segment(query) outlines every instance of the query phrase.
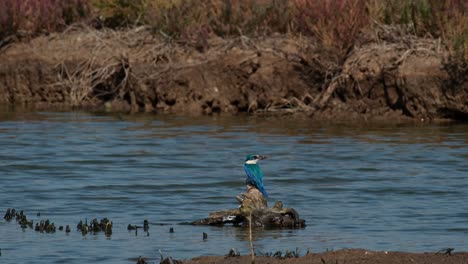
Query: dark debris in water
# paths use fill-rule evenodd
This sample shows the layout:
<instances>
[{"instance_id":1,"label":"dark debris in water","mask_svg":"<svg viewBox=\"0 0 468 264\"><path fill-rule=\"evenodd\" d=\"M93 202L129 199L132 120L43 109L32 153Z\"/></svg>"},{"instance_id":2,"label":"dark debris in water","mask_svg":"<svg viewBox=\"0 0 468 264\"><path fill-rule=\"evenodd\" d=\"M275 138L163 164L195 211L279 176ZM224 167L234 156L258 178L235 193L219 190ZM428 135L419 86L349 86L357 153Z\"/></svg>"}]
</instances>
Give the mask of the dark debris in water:
<instances>
[{"instance_id":1,"label":"dark debris in water","mask_svg":"<svg viewBox=\"0 0 468 264\"><path fill-rule=\"evenodd\" d=\"M12 209L8 208L4 216L4 219L7 221L11 221L15 216L16 218L16 213L15 209Z\"/></svg>"},{"instance_id":2,"label":"dark debris in water","mask_svg":"<svg viewBox=\"0 0 468 264\"><path fill-rule=\"evenodd\" d=\"M182 264L183 262L179 260L173 259L173 258L169 256L170 257L167 257L160 262L160 264Z\"/></svg>"},{"instance_id":3,"label":"dark debris in water","mask_svg":"<svg viewBox=\"0 0 468 264\"><path fill-rule=\"evenodd\" d=\"M147 237L148 235L149 237L149 221L145 219L143 222L143 226L128 224L127 229L129 231L135 231L135 236L138 236L138 229L139 229L143 228L143 230Z\"/></svg>"},{"instance_id":4,"label":"dark debris in water","mask_svg":"<svg viewBox=\"0 0 468 264\"><path fill-rule=\"evenodd\" d=\"M136 264L147 264L148 263L145 259L140 256L139 256L137 260Z\"/></svg>"},{"instance_id":5,"label":"dark debris in water","mask_svg":"<svg viewBox=\"0 0 468 264\"><path fill-rule=\"evenodd\" d=\"M240 255L240 253L238 249L236 248L231 248L228 253L227 255L226 253L226 257L239 257Z\"/></svg>"},{"instance_id":6,"label":"dark debris in water","mask_svg":"<svg viewBox=\"0 0 468 264\"><path fill-rule=\"evenodd\" d=\"M4 216L4 219L8 222L9 222L13 219L15 219L18 224L23 228L27 228L28 227L32 228L33 224L33 221L28 221L27 217L24 213L23 210L19 211L13 208L13 209L8 208Z\"/></svg>"},{"instance_id":7,"label":"dark debris in water","mask_svg":"<svg viewBox=\"0 0 468 264\"><path fill-rule=\"evenodd\" d=\"M278 258L279 259L295 258L299 258L300 256L299 250L297 247L296 249L292 251L288 250L284 251L279 250L275 252L259 253L258 255L262 256ZM308 250L308 252L306 255L310 252Z\"/></svg>"},{"instance_id":8,"label":"dark debris in water","mask_svg":"<svg viewBox=\"0 0 468 264\"><path fill-rule=\"evenodd\" d=\"M54 223L49 223L51 222L47 219L48 220L41 220L40 223L36 223L35 230L36 231L41 232L52 233L56 232L56 228Z\"/></svg>"},{"instance_id":9,"label":"dark debris in water","mask_svg":"<svg viewBox=\"0 0 468 264\"><path fill-rule=\"evenodd\" d=\"M33 221L28 219L25 213L21 210L12 209L8 208L5 213L4 218L7 222L11 222L14 218L18 224L24 229L29 228L33 229L38 232L52 233L56 232L57 228L54 223L47 219L40 220L39 222L34 225ZM84 235L88 232L103 232L109 236L112 234L112 222L107 218L103 218L99 223L97 219L92 220L88 226L87 222L86 220L84 224L81 220L77 226L77 228ZM71 229L70 225L66 225L65 230L66 233L70 233ZM59 226L58 228L59 232L64 230L64 226ZM35 215L40 217L40 212Z\"/></svg>"},{"instance_id":10,"label":"dark debris in water","mask_svg":"<svg viewBox=\"0 0 468 264\"><path fill-rule=\"evenodd\" d=\"M160 264L182 264L182 261L177 260L172 258L173 257L167 256L166 259L163 255L162 251L160 250L159 249L160 256L160 260L161 258Z\"/></svg>"},{"instance_id":11,"label":"dark debris in water","mask_svg":"<svg viewBox=\"0 0 468 264\"><path fill-rule=\"evenodd\" d=\"M139 228L143 228L140 226L128 224L127 229L127 230L132 231L133 230L137 230Z\"/></svg>"},{"instance_id":12,"label":"dark debris in water","mask_svg":"<svg viewBox=\"0 0 468 264\"><path fill-rule=\"evenodd\" d=\"M149 224L148 220L145 219L143 222L143 226L128 224L127 229L127 230L131 231L132 230L136 230L140 228L144 228L143 229L145 232L149 230Z\"/></svg>"},{"instance_id":13,"label":"dark debris in water","mask_svg":"<svg viewBox=\"0 0 468 264\"><path fill-rule=\"evenodd\" d=\"M87 220L86 218L84 224L82 220L77 224L77 230L82 232L83 235L85 235L89 232L97 233L102 232L104 232L109 237L112 233L112 222L108 218L104 218L99 221L95 218L88 224Z\"/></svg>"},{"instance_id":14,"label":"dark debris in water","mask_svg":"<svg viewBox=\"0 0 468 264\"><path fill-rule=\"evenodd\" d=\"M279 259L298 258L300 257L300 253L298 248L294 249L296 250L287 250L283 251L279 250L275 252L269 252L265 253L259 252L256 255L260 256L277 258ZM228 253L224 256L227 258L234 257L239 257L240 253L238 249L236 248L231 248ZM309 254L309 249L306 254L306 255Z\"/></svg>"},{"instance_id":15,"label":"dark debris in water","mask_svg":"<svg viewBox=\"0 0 468 264\"><path fill-rule=\"evenodd\" d=\"M21 210L12 209L8 208L4 216L4 219L9 222L14 219L16 220L16 221L23 229L30 228L32 229L33 227L34 226L34 230L38 232L52 233L56 232L56 228L55 224L48 219L44 220L42 220L38 223L36 223L35 227L33 221L28 219L25 213Z\"/></svg>"},{"instance_id":16,"label":"dark debris in water","mask_svg":"<svg viewBox=\"0 0 468 264\"><path fill-rule=\"evenodd\" d=\"M69 225L68 224L65 228L65 232L67 233L71 232L71 229ZM64 229L64 227L63 226L59 226L59 231L63 231Z\"/></svg>"},{"instance_id":17,"label":"dark debris in water","mask_svg":"<svg viewBox=\"0 0 468 264\"><path fill-rule=\"evenodd\" d=\"M454 252L454 248L447 248L443 249L435 253L437 254L450 255L451 257L453 250Z\"/></svg>"}]
</instances>

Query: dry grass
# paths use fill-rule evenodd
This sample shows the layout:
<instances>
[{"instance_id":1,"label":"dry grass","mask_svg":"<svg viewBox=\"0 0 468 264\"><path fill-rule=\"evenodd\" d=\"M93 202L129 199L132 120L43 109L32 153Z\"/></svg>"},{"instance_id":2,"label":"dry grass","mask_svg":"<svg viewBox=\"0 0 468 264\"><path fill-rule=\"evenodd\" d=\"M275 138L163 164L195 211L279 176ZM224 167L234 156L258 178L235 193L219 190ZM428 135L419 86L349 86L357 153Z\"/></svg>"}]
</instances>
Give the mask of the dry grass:
<instances>
[{"instance_id":1,"label":"dry grass","mask_svg":"<svg viewBox=\"0 0 468 264\"><path fill-rule=\"evenodd\" d=\"M343 57L348 50L355 44L362 29L368 27L369 19L366 9L366 4L367 0L338 0L334 1L320 0L295 0L296 18L299 31L305 34L310 34L318 38L318 39L323 46L331 49L340 53L338 57Z\"/></svg>"},{"instance_id":2,"label":"dry grass","mask_svg":"<svg viewBox=\"0 0 468 264\"><path fill-rule=\"evenodd\" d=\"M385 2L377 0L369 0L368 5L370 17L379 23L386 25L403 25L410 29L414 35L424 37L441 38L443 42L453 57L457 57L468 63L468 2L464 0L414 0L410 1L396 0L392 0Z\"/></svg>"},{"instance_id":3,"label":"dry grass","mask_svg":"<svg viewBox=\"0 0 468 264\"><path fill-rule=\"evenodd\" d=\"M0 3L0 39L9 34L13 34L19 31L25 31L34 34L42 32L52 32L62 30L72 23L83 20L91 15L91 6L87 0L72 0L68 1L50 0L2 0Z\"/></svg>"},{"instance_id":4,"label":"dry grass","mask_svg":"<svg viewBox=\"0 0 468 264\"><path fill-rule=\"evenodd\" d=\"M132 76L131 60L136 60L144 58L159 50L160 46L146 45L144 40L148 37L148 33L138 28L132 30L116 31L106 29L98 31L85 26L75 26L70 28L65 32L52 38L47 47L39 46L39 48L43 48L42 52L35 51L35 53L41 56L47 56L47 54L54 54L61 58L65 57L69 59L62 61L58 61L51 58L51 63L57 63L56 67L59 74L57 81L51 85L65 88L68 92L71 106L79 106L96 98L106 101L116 99L123 99L129 91L129 87ZM78 49L74 49L70 50L70 47L77 47L74 43L78 38L84 44ZM140 52L132 52L131 57L128 50L136 50ZM81 58L87 58L85 61Z\"/></svg>"},{"instance_id":5,"label":"dry grass","mask_svg":"<svg viewBox=\"0 0 468 264\"><path fill-rule=\"evenodd\" d=\"M133 1L115 0L73 0L69 1L49 0L2 0L0 4L0 40L7 35L22 31L34 33L60 31L70 24L79 21L88 20L112 28L146 25L152 28L154 33L164 36L169 40L176 40L197 46L202 50L207 47L206 39L214 35L223 37L237 35L270 35L275 33L314 36L323 47L343 58L362 39L361 32L372 30L375 24L396 26L409 29L412 34L421 37L440 38L453 56L468 61L468 2L464 0L390 0L386 1L374 0L193 0L137 0Z\"/></svg>"},{"instance_id":6,"label":"dry grass","mask_svg":"<svg viewBox=\"0 0 468 264\"><path fill-rule=\"evenodd\" d=\"M76 68L72 70L68 69L65 63L58 64L59 72L58 82L53 84L58 86L65 87L69 90L70 102L71 106L80 106L86 101L92 99L90 96L98 98L113 98L118 97L123 98L123 92L125 94L130 74L130 69L125 57L113 58L106 62L96 63L95 58L85 61Z\"/></svg>"}]
</instances>

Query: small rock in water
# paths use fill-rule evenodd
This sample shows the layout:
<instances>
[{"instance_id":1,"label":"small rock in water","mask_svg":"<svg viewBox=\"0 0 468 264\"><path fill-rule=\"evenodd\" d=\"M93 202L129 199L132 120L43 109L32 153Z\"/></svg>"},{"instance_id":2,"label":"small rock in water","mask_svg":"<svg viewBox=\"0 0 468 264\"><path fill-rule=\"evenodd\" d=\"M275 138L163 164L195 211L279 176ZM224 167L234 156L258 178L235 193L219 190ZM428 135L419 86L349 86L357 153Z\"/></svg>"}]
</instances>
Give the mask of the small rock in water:
<instances>
[{"instance_id":1,"label":"small rock in water","mask_svg":"<svg viewBox=\"0 0 468 264\"><path fill-rule=\"evenodd\" d=\"M203 232L203 240L206 240L208 237L207 233Z\"/></svg>"},{"instance_id":2,"label":"small rock in water","mask_svg":"<svg viewBox=\"0 0 468 264\"><path fill-rule=\"evenodd\" d=\"M110 221L106 223L105 226L105 233L108 237L109 236L112 234L112 221L111 223Z\"/></svg>"},{"instance_id":3,"label":"small rock in water","mask_svg":"<svg viewBox=\"0 0 468 264\"><path fill-rule=\"evenodd\" d=\"M172 258L172 256L171 258L170 256L166 258L159 263L162 264L182 264L182 261L177 260Z\"/></svg>"},{"instance_id":4,"label":"small rock in water","mask_svg":"<svg viewBox=\"0 0 468 264\"><path fill-rule=\"evenodd\" d=\"M236 257L240 256L240 253L238 249L236 248L231 248L226 256L227 257Z\"/></svg>"},{"instance_id":5,"label":"small rock in water","mask_svg":"<svg viewBox=\"0 0 468 264\"><path fill-rule=\"evenodd\" d=\"M4 218L6 221L10 221L11 219L11 210L12 209L8 208L4 216Z\"/></svg>"},{"instance_id":6,"label":"small rock in water","mask_svg":"<svg viewBox=\"0 0 468 264\"><path fill-rule=\"evenodd\" d=\"M88 231L92 231L96 233L96 232L100 232L102 230L102 226L101 226L96 218L92 220L89 227L90 230Z\"/></svg>"},{"instance_id":7,"label":"small rock in water","mask_svg":"<svg viewBox=\"0 0 468 264\"><path fill-rule=\"evenodd\" d=\"M89 232L97 233L99 232L103 232L108 236L112 234L112 223L108 218L104 218L99 221L95 218L90 222L89 226L87 223L87 219L86 218L84 224L82 220L77 224L77 229L82 232L82 235L86 235Z\"/></svg>"},{"instance_id":8,"label":"small rock in water","mask_svg":"<svg viewBox=\"0 0 468 264\"><path fill-rule=\"evenodd\" d=\"M26 216L25 217L24 213L22 209L19 214L16 215L16 221L20 221L24 219Z\"/></svg>"},{"instance_id":9,"label":"small rock in water","mask_svg":"<svg viewBox=\"0 0 468 264\"><path fill-rule=\"evenodd\" d=\"M46 228L46 232L49 233L54 233L56 231L56 227L55 227L54 223L49 224Z\"/></svg>"},{"instance_id":10,"label":"small rock in water","mask_svg":"<svg viewBox=\"0 0 468 264\"><path fill-rule=\"evenodd\" d=\"M140 256L141 257L138 257L136 264L147 264L146 260Z\"/></svg>"},{"instance_id":11,"label":"small rock in water","mask_svg":"<svg viewBox=\"0 0 468 264\"><path fill-rule=\"evenodd\" d=\"M71 229L69 225L67 225L65 229L66 234L67 233L71 232Z\"/></svg>"}]
</instances>

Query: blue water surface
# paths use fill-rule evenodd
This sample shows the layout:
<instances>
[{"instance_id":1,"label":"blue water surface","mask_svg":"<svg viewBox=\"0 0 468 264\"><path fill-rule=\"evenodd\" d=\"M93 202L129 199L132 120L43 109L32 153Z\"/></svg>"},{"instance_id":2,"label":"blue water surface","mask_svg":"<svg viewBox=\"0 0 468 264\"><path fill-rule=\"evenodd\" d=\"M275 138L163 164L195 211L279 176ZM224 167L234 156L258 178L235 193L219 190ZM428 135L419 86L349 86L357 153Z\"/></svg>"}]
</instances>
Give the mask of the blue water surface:
<instances>
[{"instance_id":1,"label":"blue water surface","mask_svg":"<svg viewBox=\"0 0 468 264\"><path fill-rule=\"evenodd\" d=\"M248 153L264 154L271 157L261 162L270 204L280 199L287 207L295 208L308 225L302 229L254 230L254 243L257 253L299 248L302 253L347 248L362 248L377 250L432 252L452 246L457 251L468 251L468 124L336 124L318 123L305 118L280 117L218 116L191 117L160 115L129 115L70 112L63 113L3 111L0 115L0 195L2 217L7 208L23 209L30 220L50 219L57 226L71 225L72 232L59 231L49 234L21 228L15 221L0 220L0 263L134 263L138 256L149 257L154 263L159 262L160 251L177 259L185 259L203 255L223 255L235 247L243 254L249 254L248 230L242 228L194 226L179 224L207 217L210 212L238 207L235 196L244 191L243 160ZM109 217L113 223L113 234L107 237L102 233L82 235L75 227L80 220ZM143 225L145 218L150 222L149 232L127 230L127 224ZM208 240L203 240L203 232L208 233Z\"/></svg>"}]
</instances>

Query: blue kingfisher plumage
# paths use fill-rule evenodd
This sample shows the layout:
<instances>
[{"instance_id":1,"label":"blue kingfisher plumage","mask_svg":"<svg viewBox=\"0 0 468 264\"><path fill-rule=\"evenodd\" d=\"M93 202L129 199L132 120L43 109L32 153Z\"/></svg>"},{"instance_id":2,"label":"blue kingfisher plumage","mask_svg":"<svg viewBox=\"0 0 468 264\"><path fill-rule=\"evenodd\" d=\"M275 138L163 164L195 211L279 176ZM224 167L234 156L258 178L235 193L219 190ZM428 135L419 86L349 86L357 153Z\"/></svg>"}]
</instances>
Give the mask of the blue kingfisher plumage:
<instances>
[{"instance_id":1,"label":"blue kingfisher plumage","mask_svg":"<svg viewBox=\"0 0 468 264\"><path fill-rule=\"evenodd\" d=\"M250 185L254 186L262 193L264 197L268 197L266 190L264 189L263 182L263 174L260 166L256 163L260 160L267 158L266 156L258 155L248 155L245 160L244 165L244 167L247 177L246 183Z\"/></svg>"}]
</instances>

